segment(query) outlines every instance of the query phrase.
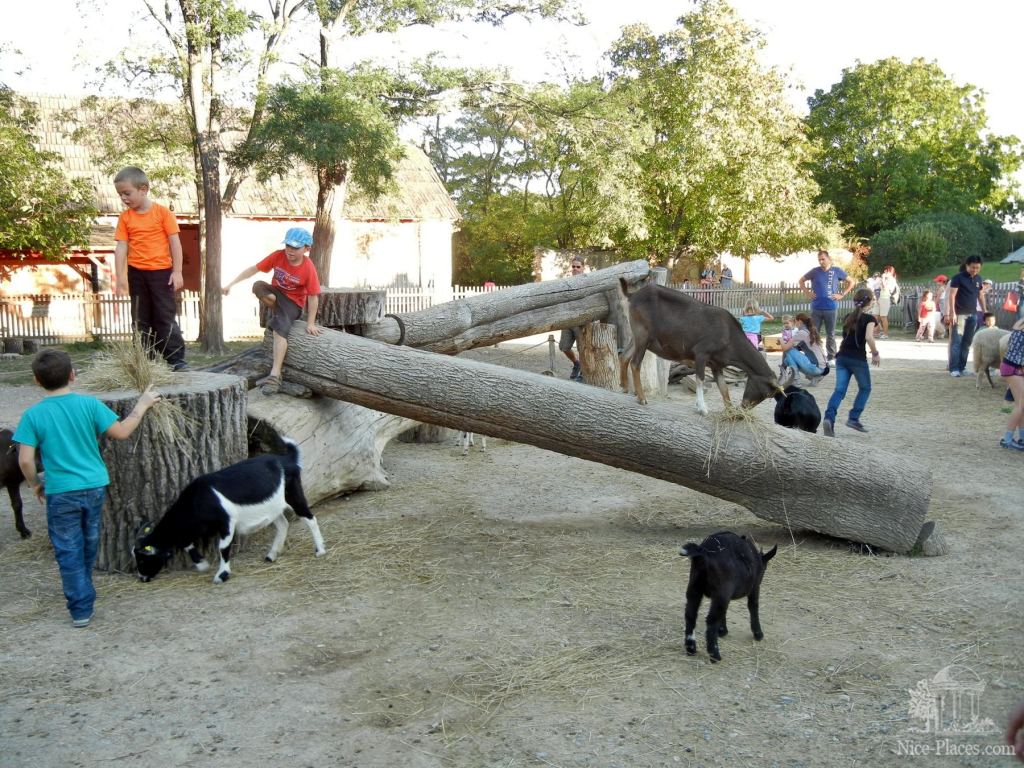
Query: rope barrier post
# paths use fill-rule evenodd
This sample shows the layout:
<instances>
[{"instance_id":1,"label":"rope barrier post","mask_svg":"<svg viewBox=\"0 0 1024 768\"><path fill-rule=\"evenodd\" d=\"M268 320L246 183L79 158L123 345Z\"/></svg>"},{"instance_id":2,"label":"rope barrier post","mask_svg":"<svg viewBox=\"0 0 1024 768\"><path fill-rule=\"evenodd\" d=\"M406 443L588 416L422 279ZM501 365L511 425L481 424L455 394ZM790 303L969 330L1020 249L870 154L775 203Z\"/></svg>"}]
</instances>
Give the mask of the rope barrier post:
<instances>
[{"instance_id":1,"label":"rope barrier post","mask_svg":"<svg viewBox=\"0 0 1024 768\"><path fill-rule=\"evenodd\" d=\"M549 359L549 367L550 375L554 376L556 356L556 342L553 334L549 334L547 341L548 345Z\"/></svg>"}]
</instances>

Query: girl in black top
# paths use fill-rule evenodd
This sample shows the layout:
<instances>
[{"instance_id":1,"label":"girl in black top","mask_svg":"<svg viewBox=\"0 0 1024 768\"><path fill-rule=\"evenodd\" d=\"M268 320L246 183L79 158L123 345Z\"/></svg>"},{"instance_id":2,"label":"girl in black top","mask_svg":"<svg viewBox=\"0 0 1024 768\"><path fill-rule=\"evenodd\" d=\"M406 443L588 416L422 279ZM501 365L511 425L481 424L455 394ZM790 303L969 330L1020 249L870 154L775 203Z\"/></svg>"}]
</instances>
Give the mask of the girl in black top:
<instances>
[{"instance_id":1,"label":"girl in black top","mask_svg":"<svg viewBox=\"0 0 1024 768\"><path fill-rule=\"evenodd\" d=\"M835 360L836 380L835 389L830 398L822 424L826 436L834 437L834 425L838 409L846 395L851 377L857 380L858 391L846 422L846 426L861 432L868 432L859 419L869 399L871 388L871 379L867 359L867 349L871 350L871 363L877 366L881 362L874 335L877 322L875 316L868 312L875 300L873 291L863 287L854 294L855 310L845 317L843 327L843 338Z\"/></svg>"}]
</instances>

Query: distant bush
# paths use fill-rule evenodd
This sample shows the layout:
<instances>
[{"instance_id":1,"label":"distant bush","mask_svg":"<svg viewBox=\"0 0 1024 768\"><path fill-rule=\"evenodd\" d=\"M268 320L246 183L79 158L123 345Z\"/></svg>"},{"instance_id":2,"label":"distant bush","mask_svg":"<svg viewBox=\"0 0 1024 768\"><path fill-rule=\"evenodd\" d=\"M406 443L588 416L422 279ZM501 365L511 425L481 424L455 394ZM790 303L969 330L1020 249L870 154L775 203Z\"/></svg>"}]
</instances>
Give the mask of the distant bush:
<instances>
[{"instance_id":1,"label":"distant bush","mask_svg":"<svg viewBox=\"0 0 1024 768\"><path fill-rule=\"evenodd\" d=\"M907 274L919 274L944 265L950 260L948 243L942 232L932 224L922 223L878 232L871 240L871 249L869 261L872 271L879 271L888 264L894 265L898 273Z\"/></svg>"},{"instance_id":2,"label":"distant bush","mask_svg":"<svg viewBox=\"0 0 1024 768\"><path fill-rule=\"evenodd\" d=\"M987 261L999 259L1009 251L1010 236L995 218L981 213L971 214L934 212L912 216L898 227L878 232L871 240L870 266L873 271L881 270L886 264L893 264L899 273L917 274L955 262L961 262L969 256L976 255Z\"/></svg>"}]
</instances>

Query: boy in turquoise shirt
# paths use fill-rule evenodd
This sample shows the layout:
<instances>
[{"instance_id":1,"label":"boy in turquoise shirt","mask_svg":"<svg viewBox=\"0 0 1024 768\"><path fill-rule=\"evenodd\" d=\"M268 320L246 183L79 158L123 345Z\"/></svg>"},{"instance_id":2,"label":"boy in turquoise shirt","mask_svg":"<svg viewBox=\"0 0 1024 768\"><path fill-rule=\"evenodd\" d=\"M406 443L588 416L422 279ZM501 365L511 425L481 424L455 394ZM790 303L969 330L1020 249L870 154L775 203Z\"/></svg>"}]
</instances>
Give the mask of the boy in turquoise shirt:
<instances>
[{"instance_id":1,"label":"boy in turquoise shirt","mask_svg":"<svg viewBox=\"0 0 1024 768\"><path fill-rule=\"evenodd\" d=\"M98 549L102 512L109 476L99 452L98 438L104 434L113 439L126 439L135 431L144 415L160 398L148 389L140 397L135 408L122 420L98 399L70 392L75 375L69 356L64 351L44 350L34 358L32 368L36 382L47 392L43 400L25 411L13 438L19 445L19 464L28 484L42 502L45 498L48 531L60 572L63 589L74 627L86 627L92 617L95 594L91 576ZM41 452L45 467L45 492L36 471L35 462L37 449Z\"/></svg>"}]
</instances>

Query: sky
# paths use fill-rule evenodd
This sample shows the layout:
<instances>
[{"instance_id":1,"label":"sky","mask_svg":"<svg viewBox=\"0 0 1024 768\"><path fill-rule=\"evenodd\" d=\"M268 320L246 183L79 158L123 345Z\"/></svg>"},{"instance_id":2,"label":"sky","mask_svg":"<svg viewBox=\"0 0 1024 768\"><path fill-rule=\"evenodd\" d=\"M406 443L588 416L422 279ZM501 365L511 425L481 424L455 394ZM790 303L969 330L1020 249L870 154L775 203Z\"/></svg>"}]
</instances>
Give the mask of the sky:
<instances>
[{"instance_id":1,"label":"sky","mask_svg":"<svg viewBox=\"0 0 1024 768\"><path fill-rule=\"evenodd\" d=\"M1024 28L1024 3L1001 0L863 0L853 3L824 0L732 0L738 14L764 34L766 44L761 61L788 74L791 101L799 114L807 114L806 97L839 81L843 68L892 56L908 61L917 56L936 63L959 84L969 83L985 91L990 129L1024 138L1024 101L1021 97L1021 35ZM480 66L506 65L522 79L557 79L563 67L590 75L606 68L601 56L625 24L644 23L657 33L671 29L676 18L694 7L690 1L650 0L583 0L579 3L592 23L584 28L513 21L504 30L458 29L409 35L397 44L393 39L371 42L365 49L345 47L353 56L384 51L389 57L436 48L460 52L465 64ZM0 35L0 80L23 92L79 94L98 92L90 83L95 65L133 41L143 41L139 31L150 26L130 21L141 16L142 0L83 0L92 13L80 14L76 0L41 0L6 4ZM19 57L10 55L11 45L23 52ZM265 9L267 0L254 3Z\"/></svg>"}]
</instances>

